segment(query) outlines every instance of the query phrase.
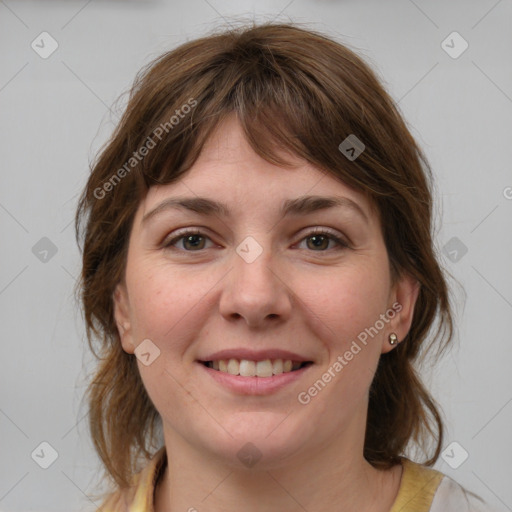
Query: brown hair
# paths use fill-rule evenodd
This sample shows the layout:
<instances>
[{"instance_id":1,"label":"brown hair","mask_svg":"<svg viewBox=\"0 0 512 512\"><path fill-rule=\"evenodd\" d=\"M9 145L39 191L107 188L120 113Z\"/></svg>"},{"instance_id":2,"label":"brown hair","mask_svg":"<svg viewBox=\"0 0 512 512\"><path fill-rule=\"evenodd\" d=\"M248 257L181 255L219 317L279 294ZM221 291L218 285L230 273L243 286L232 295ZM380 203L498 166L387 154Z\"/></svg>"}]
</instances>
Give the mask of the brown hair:
<instances>
[{"instance_id":1,"label":"brown hair","mask_svg":"<svg viewBox=\"0 0 512 512\"><path fill-rule=\"evenodd\" d=\"M293 24L266 24L223 31L190 41L154 60L136 76L124 116L95 162L75 215L77 240L83 235L83 265L80 287L89 344L93 352L92 338L100 338L101 360L87 391L92 439L107 471L119 487L128 487L139 457L146 459L152 456L161 419L143 387L134 356L123 352L113 315L113 291L124 275L128 242L134 215L150 186L176 181L192 166L213 129L229 114L236 114L253 149L269 162L287 167L281 151L292 153L367 195L379 213L393 279L405 271L421 283L410 332L399 346L381 357L370 391L364 456L374 467L387 468L395 464L411 441L424 448L433 439L437 442L426 465L433 465L440 453L443 440L443 423L435 402L413 368L430 333L441 354L452 338L453 324L446 281L435 254L432 225L432 174L429 165L404 122L397 107L366 63L352 51L326 36ZM347 159L337 146L352 133L365 144L365 150L354 160ZM437 318L438 324L435 333L430 332Z\"/></svg>"}]
</instances>

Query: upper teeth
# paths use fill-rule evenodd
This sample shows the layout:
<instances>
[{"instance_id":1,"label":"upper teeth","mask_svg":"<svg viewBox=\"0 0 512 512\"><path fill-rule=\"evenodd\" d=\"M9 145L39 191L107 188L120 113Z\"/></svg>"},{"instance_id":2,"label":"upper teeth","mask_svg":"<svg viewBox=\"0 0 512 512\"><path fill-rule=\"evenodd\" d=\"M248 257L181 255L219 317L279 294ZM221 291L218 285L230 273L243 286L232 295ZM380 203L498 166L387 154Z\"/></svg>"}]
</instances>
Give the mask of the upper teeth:
<instances>
[{"instance_id":1,"label":"upper teeth","mask_svg":"<svg viewBox=\"0 0 512 512\"><path fill-rule=\"evenodd\" d=\"M261 361L256 361L241 359L232 359L226 360L208 361L208 366L216 370L234 375L238 375L246 377L269 377L294 370L299 369L303 363L279 359L272 361L268 359Z\"/></svg>"}]
</instances>

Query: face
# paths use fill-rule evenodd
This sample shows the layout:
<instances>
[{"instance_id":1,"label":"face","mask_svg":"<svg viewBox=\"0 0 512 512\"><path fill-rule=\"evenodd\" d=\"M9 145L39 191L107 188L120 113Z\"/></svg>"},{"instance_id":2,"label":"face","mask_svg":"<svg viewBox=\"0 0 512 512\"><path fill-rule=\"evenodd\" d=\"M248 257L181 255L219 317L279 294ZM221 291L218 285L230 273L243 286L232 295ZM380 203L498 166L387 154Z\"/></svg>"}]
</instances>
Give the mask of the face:
<instances>
[{"instance_id":1,"label":"face","mask_svg":"<svg viewBox=\"0 0 512 512\"><path fill-rule=\"evenodd\" d=\"M256 448L261 463L270 467L319 452L324 447L343 442L362 449L369 390L381 353L394 349L387 340L392 331L401 341L409 330L418 286L407 276L392 284L389 262L377 215L363 195L299 159L294 168L280 168L261 159L246 142L235 118L221 124L190 171L176 183L151 188L137 211L130 238L125 278L114 294L116 319L124 351L137 355L138 368L147 391L163 421L166 446L185 444L205 456L220 458L234 465L243 464L244 445L250 441Z\"/></svg>"}]
</instances>

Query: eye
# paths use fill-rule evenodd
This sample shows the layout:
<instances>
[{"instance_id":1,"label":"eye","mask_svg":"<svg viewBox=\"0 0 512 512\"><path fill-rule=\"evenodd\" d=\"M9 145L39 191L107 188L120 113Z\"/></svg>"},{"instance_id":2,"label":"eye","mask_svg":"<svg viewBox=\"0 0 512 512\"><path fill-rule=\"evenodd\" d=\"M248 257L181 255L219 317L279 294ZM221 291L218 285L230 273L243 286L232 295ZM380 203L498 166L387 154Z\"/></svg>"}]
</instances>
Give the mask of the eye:
<instances>
[{"instance_id":1,"label":"eye","mask_svg":"<svg viewBox=\"0 0 512 512\"><path fill-rule=\"evenodd\" d=\"M316 228L316 229L307 234L301 241L307 240L311 240L313 242L311 244L307 244L308 248L315 248L314 252L326 252L325 249L327 249L330 241L334 241L337 245L338 249L347 248L350 246L335 233L331 231L324 228ZM319 251L315 249L324 249Z\"/></svg>"},{"instance_id":2,"label":"eye","mask_svg":"<svg viewBox=\"0 0 512 512\"><path fill-rule=\"evenodd\" d=\"M174 248L180 249L186 252L197 252L205 248L205 241L211 239L198 229L181 231L171 239L163 243L163 248L170 248L174 246L181 241L183 246ZM335 233L325 228L316 228L301 239L301 242L311 240L311 244L306 245L315 252L326 252L330 242L335 242L339 249L349 247L349 245Z\"/></svg>"},{"instance_id":3,"label":"eye","mask_svg":"<svg viewBox=\"0 0 512 512\"><path fill-rule=\"evenodd\" d=\"M209 237L205 236L201 231L197 230L186 230L188 231L183 231L173 238L169 240L164 242L163 247L168 248L175 245L179 241L183 240L183 244L182 249L188 252L195 252L198 250L204 249L204 242L207 238L209 241ZM187 249L191 247L191 250Z\"/></svg>"}]
</instances>

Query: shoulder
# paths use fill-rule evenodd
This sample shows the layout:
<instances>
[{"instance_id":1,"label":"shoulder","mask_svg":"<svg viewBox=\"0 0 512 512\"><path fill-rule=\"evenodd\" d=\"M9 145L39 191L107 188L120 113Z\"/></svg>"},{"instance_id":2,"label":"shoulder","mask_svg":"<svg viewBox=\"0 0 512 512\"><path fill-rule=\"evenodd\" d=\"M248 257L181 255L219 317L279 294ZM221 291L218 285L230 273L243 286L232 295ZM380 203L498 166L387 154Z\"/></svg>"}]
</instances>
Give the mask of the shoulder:
<instances>
[{"instance_id":1,"label":"shoulder","mask_svg":"<svg viewBox=\"0 0 512 512\"><path fill-rule=\"evenodd\" d=\"M390 512L429 512L434 497L444 475L438 471L414 462L406 458L402 458L401 462L403 469L399 491Z\"/></svg>"},{"instance_id":2,"label":"shoulder","mask_svg":"<svg viewBox=\"0 0 512 512\"><path fill-rule=\"evenodd\" d=\"M166 459L165 445L157 451L144 469L140 472L133 476L132 483L130 487L123 489L119 489L108 496L98 509L98 512L153 512L153 500L155 485L162 471L165 467Z\"/></svg>"},{"instance_id":3,"label":"shoulder","mask_svg":"<svg viewBox=\"0 0 512 512\"><path fill-rule=\"evenodd\" d=\"M437 490L432 503L431 512L448 512L452 511L463 512L498 512L498 510L492 507L480 497L472 492L466 489L457 482L448 476L444 476Z\"/></svg>"},{"instance_id":4,"label":"shoulder","mask_svg":"<svg viewBox=\"0 0 512 512\"><path fill-rule=\"evenodd\" d=\"M478 496L465 489L453 479L436 470L414 462L406 458L402 458L403 473L399 491L396 499L390 512L496 512Z\"/></svg>"}]
</instances>

